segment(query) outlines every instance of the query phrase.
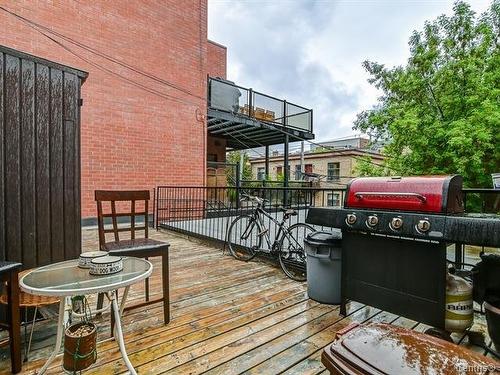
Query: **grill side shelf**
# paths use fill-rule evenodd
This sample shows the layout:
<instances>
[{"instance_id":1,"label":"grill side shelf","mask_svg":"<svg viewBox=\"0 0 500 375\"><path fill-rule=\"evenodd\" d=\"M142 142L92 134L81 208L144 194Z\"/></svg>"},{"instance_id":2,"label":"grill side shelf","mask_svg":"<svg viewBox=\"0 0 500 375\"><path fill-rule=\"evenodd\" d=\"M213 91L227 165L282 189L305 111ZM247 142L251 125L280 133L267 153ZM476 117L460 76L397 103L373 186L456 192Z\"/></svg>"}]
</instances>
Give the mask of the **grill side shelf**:
<instances>
[{"instance_id":1,"label":"grill side shelf","mask_svg":"<svg viewBox=\"0 0 500 375\"><path fill-rule=\"evenodd\" d=\"M323 226L335 228L342 228L346 226L345 221L345 217L349 211L342 209L334 208L318 207L309 209L308 214L306 218L306 223Z\"/></svg>"},{"instance_id":2,"label":"grill side shelf","mask_svg":"<svg viewBox=\"0 0 500 375\"><path fill-rule=\"evenodd\" d=\"M447 216L444 237L447 239L454 240L452 241L471 245L496 247L500 247L500 216L488 215L484 217L452 216Z\"/></svg>"}]
</instances>

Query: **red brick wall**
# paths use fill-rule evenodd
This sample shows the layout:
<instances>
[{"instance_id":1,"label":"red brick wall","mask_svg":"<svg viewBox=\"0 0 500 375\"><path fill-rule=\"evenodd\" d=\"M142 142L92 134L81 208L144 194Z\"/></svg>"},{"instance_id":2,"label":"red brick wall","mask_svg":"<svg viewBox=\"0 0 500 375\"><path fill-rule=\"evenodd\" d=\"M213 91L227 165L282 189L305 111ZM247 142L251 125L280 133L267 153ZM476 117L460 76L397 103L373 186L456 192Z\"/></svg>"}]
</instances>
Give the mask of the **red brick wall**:
<instances>
[{"instance_id":1,"label":"red brick wall","mask_svg":"<svg viewBox=\"0 0 500 375\"><path fill-rule=\"evenodd\" d=\"M168 82L188 92L182 92L160 81L149 78L56 37L81 57L74 55L12 16L0 11L0 44L90 72L81 92L83 100L81 130L82 196L82 217L96 217L96 210L93 195L94 189L151 189L157 185L203 185L206 178L206 97L207 49L215 50L215 45L207 42L207 0L180 1L176 0L154 1L99 0L87 1L11 1L1 3L8 9L88 46ZM219 51L216 59L211 60L211 71L226 71L225 63ZM132 83L92 65L86 61L103 66L115 73L127 77ZM149 92L136 85L142 85L155 92Z\"/></svg>"},{"instance_id":2,"label":"red brick wall","mask_svg":"<svg viewBox=\"0 0 500 375\"><path fill-rule=\"evenodd\" d=\"M207 67L208 75L215 77L220 77L225 79L227 74L226 61L227 55L227 51L226 47L210 40L208 40L207 61ZM225 152L226 148L226 139L208 136L207 141L207 154L217 155L217 162L224 162L226 158Z\"/></svg>"},{"instance_id":3,"label":"red brick wall","mask_svg":"<svg viewBox=\"0 0 500 375\"><path fill-rule=\"evenodd\" d=\"M226 140L223 138L208 136L207 139L207 155L216 155L217 160L215 161L220 162L225 162L226 160Z\"/></svg>"},{"instance_id":4,"label":"red brick wall","mask_svg":"<svg viewBox=\"0 0 500 375\"><path fill-rule=\"evenodd\" d=\"M227 48L215 42L208 40L208 49L207 58L208 74L213 77L220 77L225 79L227 74L227 66L226 68L227 60Z\"/></svg>"}]
</instances>

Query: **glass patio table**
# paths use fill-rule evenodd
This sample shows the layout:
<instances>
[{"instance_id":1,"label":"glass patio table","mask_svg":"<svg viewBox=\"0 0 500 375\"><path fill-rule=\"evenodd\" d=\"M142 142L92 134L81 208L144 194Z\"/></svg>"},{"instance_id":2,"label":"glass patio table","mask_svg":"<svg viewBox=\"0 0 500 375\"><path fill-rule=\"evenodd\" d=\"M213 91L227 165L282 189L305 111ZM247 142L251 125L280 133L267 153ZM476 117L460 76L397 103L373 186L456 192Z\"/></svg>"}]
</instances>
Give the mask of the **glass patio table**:
<instances>
[{"instance_id":1,"label":"glass patio table","mask_svg":"<svg viewBox=\"0 0 500 375\"><path fill-rule=\"evenodd\" d=\"M36 295L53 296L60 297L58 324L55 349L37 374L43 374L59 352L65 327L65 312L73 313L69 298L73 296L103 293L107 295L111 306L111 311L115 318L115 334L123 360L132 375L136 373L127 355L124 342L120 319L130 286L150 276L154 267L148 260L132 257L123 257L123 270L115 274L94 276L89 274L89 269L79 268L77 259L53 264L34 269L20 279L20 287L24 292ZM117 289L125 288L119 308ZM107 306L95 312L100 312L108 308Z\"/></svg>"}]
</instances>

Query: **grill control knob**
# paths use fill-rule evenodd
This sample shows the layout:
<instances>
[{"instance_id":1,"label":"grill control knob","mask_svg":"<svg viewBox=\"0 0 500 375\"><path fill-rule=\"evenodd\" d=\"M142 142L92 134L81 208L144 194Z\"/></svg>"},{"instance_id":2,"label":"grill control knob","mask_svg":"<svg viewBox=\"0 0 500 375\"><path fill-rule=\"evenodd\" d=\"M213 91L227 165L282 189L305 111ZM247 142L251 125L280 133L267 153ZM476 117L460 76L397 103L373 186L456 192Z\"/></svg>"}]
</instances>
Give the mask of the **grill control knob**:
<instances>
[{"instance_id":1,"label":"grill control knob","mask_svg":"<svg viewBox=\"0 0 500 375\"><path fill-rule=\"evenodd\" d=\"M429 231L431 226L430 222L429 221L424 219L425 220L419 220L417 224L417 230L420 232L424 233Z\"/></svg>"},{"instance_id":2,"label":"grill control knob","mask_svg":"<svg viewBox=\"0 0 500 375\"><path fill-rule=\"evenodd\" d=\"M349 214L348 214L346 218L346 223L349 225L354 225L357 220L357 218L355 214L353 213Z\"/></svg>"},{"instance_id":3,"label":"grill control knob","mask_svg":"<svg viewBox=\"0 0 500 375\"><path fill-rule=\"evenodd\" d=\"M403 222L402 218L396 217L392 219L390 225L391 229L396 230L400 229L402 227L403 223Z\"/></svg>"},{"instance_id":4,"label":"grill control knob","mask_svg":"<svg viewBox=\"0 0 500 375\"><path fill-rule=\"evenodd\" d=\"M371 227L375 227L378 223L378 217L374 215L369 215L366 221L367 225Z\"/></svg>"}]
</instances>

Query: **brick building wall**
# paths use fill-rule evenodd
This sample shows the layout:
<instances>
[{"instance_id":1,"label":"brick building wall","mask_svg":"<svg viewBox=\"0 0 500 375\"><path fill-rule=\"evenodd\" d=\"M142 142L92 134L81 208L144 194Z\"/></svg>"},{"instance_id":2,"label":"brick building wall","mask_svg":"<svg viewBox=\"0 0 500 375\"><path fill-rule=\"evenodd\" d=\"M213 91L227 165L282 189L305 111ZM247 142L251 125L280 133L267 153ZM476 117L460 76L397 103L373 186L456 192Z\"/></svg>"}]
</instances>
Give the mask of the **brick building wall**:
<instances>
[{"instance_id":1,"label":"brick building wall","mask_svg":"<svg viewBox=\"0 0 500 375\"><path fill-rule=\"evenodd\" d=\"M208 67L208 74L213 77L218 77L226 79L227 71L227 49L226 47L208 39L207 63Z\"/></svg>"},{"instance_id":2,"label":"brick building wall","mask_svg":"<svg viewBox=\"0 0 500 375\"><path fill-rule=\"evenodd\" d=\"M225 73L225 49L207 41L207 0L180 1L174 0L156 1L138 0L131 2L123 0L110 1L96 0L87 2L65 1L11 1L1 3L5 8L32 21L47 27L63 36L50 35L65 46L55 43L17 18L0 11L0 44L89 72L89 76L82 90L83 105L81 114L82 217L96 217L96 211L93 193L95 189L152 189L157 185L203 185L206 180L206 77L209 72ZM93 52L72 43L67 38L92 48ZM111 61L101 54L107 55L130 67Z\"/></svg>"},{"instance_id":3,"label":"brick building wall","mask_svg":"<svg viewBox=\"0 0 500 375\"><path fill-rule=\"evenodd\" d=\"M218 77L226 79L227 71L227 51L226 47L210 40L208 40L207 62L208 70L208 74L212 77ZM226 162L226 140L223 138L208 136L207 139L207 156L209 161L214 159L218 162ZM209 174L213 174L213 171L209 170ZM209 183L208 179L206 183Z\"/></svg>"}]
</instances>

